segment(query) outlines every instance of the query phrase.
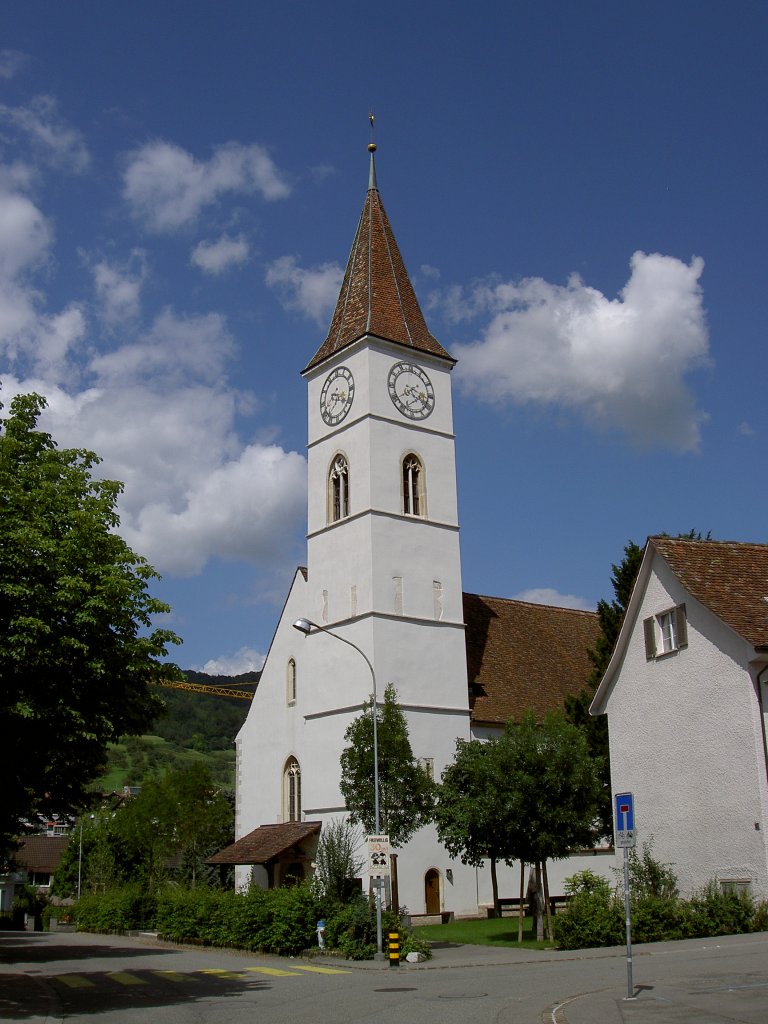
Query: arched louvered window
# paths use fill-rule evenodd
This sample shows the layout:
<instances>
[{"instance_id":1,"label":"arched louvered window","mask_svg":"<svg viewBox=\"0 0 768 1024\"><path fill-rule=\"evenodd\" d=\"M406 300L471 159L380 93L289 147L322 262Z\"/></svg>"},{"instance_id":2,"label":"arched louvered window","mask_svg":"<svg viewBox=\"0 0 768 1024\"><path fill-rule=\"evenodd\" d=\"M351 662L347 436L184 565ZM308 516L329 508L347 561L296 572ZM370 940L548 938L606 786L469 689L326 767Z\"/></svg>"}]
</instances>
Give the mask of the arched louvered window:
<instances>
[{"instance_id":1,"label":"arched louvered window","mask_svg":"<svg viewBox=\"0 0 768 1024\"><path fill-rule=\"evenodd\" d=\"M298 761L292 757L286 763L283 774L283 821L301 821L301 771Z\"/></svg>"},{"instance_id":2,"label":"arched louvered window","mask_svg":"<svg viewBox=\"0 0 768 1024\"><path fill-rule=\"evenodd\" d=\"M347 460L343 455L339 454L334 457L329 476L328 498L329 510L329 522L336 522L349 516L349 468Z\"/></svg>"},{"instance_id":3,"label":"arched louvered window","mask_svg":"<svg viewBox=\"0 0 768 1024\"><path fill-rule=\"evenodd\" d=\"M426 514L426 506L424 486L424 472L422 463L418 456L413 453L409 453L402 460L402 510L405 515L422 516Z\"/></svg>"}]
</instances>

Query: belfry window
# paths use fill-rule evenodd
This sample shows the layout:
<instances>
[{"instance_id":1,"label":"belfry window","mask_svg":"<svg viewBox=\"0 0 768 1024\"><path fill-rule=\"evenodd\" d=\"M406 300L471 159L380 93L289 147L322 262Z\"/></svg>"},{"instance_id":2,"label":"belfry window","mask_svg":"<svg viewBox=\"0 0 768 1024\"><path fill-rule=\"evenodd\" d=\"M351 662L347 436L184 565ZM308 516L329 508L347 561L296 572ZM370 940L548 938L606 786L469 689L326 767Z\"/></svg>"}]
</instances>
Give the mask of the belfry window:
<instances>
[{"instance_id":1,"label":"belfry window","mask_svg":"<svg viewBox=\"0 0 768 1024\"><path fill-rule=\"evenodd\" d=\"M421 460L414 453L409 453L402 461L402 499L403 513L406 515L421 516L425 515L424 474Z\"/></svg>"},{"instance_id":2,"label":"belfry window","mask_svg":"<svg viewBox=\"0 0 768 1024\"><path fill-rule=\"evenodd\" d=\"M301 771L298 761L292 757L287 761L283 774L283 821L301 821Z\"/></svg>"},{"instance_id":3,"label":"belfry window","mask_svg":"<svg viewBox=\"0 0 768 1024\"><path fill-rule=\"evenodd\" d=\"M334 458L329 476L329 522L336 522L349 516L349 469L347 459L340 454Z\"/></svg>"}]
</instances>

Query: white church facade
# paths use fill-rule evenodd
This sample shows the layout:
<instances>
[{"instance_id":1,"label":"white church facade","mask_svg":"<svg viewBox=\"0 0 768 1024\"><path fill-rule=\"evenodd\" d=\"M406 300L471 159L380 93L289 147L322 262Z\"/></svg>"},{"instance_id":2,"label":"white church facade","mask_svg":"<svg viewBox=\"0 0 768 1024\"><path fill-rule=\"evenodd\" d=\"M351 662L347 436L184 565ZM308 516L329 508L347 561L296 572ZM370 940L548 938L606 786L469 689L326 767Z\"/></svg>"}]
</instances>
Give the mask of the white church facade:
<instances>
[{"instance_id":1,"label":"white church facade","mask_svg":"<svg viewBox=\"0 0 768 1024\"><path fill-rule=\"evenodd\" d=\"M565 695L583 688L591 668L588 655L599 631L595 614L463 593L462 587L451 385L454 360L428 330L380 199L371 147L369 186L328 336L303 370L308 392L308 510L307 563L297 571L278 622L247 720L237 738L236 842L213 861L236 864L236 884L278 885L290 874L309 875L321 825L346 813L339 787L339 762L347 726L359 715L372 690L372 673L361 654L321 630L330 629L363 652L375 671L379 701L391 682L406 716L413 751L438 777L454 756L457 739L486 738L531 707L539 714L562 706ZM472 915L491 902L489 870L464 867L440 846L433 826L426 826L399 852L399 902L415 914L445 911ZM500 894L513 896L520 883L515 871L500 869ZM568 869L550 866L551 892L560 892L562 876L585 864L569 862ZM292 627L302 617L323 627L306 637Z\"/></svg>"}]
</instances>

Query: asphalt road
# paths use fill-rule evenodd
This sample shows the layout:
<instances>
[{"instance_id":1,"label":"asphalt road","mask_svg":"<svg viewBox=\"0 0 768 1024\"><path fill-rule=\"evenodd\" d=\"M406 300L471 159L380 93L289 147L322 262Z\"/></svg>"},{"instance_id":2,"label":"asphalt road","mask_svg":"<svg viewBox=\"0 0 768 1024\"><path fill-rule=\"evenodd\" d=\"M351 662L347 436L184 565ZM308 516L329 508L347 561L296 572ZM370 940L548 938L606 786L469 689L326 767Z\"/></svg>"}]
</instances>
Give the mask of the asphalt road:
<instances>
[{"instance_id":1,"label":"asphalt road","mask_svg":"<svg viewBox=\"0 0 768 1024\"><path fill-rule=\"evenodd\" d=\"M313 959L294 959L160 945L148 937L131 938L65 933L0 933L0 1019L36 1024L62 1019L81 1024L99 1016L101 1024L153 1024L162 1008L162 1024L324 1024L366 1024L408 1020L408 1024L666 1024L765 1024L768 1020L768 933L634 947L634 998L628 1001L626 963L623 949L544 953L470 946L439 947L432 962L396 968Z\"/></svg>"}]
</instances>

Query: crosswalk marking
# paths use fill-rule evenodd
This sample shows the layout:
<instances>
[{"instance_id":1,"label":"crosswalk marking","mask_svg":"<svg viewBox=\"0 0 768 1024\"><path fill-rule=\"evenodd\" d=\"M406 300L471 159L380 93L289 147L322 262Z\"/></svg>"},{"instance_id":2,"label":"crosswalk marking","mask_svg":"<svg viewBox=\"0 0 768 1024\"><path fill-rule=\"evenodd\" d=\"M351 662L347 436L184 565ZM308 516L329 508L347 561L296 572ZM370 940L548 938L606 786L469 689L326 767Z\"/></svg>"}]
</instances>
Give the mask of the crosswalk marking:
<instances>
[{"instance_id":1,"label":"crosswalk marking","mask_svg":"<svg viewBox=\"0 0 768 1024\"><path fill-rule=\"evenodd\" d=\"M132 985L143 985L147 983L145 980L127 972L107 972L106 977L123 985L129 986Z\"/></svg>"},{"instance_id":2,"label":"crosswalk marking","mask_svg":"<svg viewBox=\"0 0 768 1024\"><path fill-rule=\"evenodd\" d=\"M70 974L55 976L58 981L71 988L79 988L94 987L94 982L80 975Z\"/></svg>"},{"instance_id":3,"label":"crosswalk marking","mask_svg":"<svg viewBox=\"0 0 768 1024\"><path fill-rule=\"evenodd\" d=\"M298 972L294 971L268 967L249 967L244 970L251 972L274 976L298 976Z\"/></svg>"},{"instance_id":4,"label":"crosswalk marking","mask_svg":"<svg viewBox=\"0 0 768 1024\"><path fill-rule=\"evenodd\" d=\"M233 971L220 968L203 969L193 972L181 972L173 970L152 970L146 973L174 983L196 982L195 974L209 975L223 980L246 980L248 973L253 973L276 977L297 977L306 972L311 973L330 975L351 973L347 970L327 967L293 964L290 969L265 966L246 967L239 971ZM96 987L92 976L88 977L77 974L55 975L55 980L72 989L83 989ZM98 975L125 986L146 985L147 979L125 971L117 971Z\"/></svg>"},{"instance_id":5,"label":"crosswalk marking","mask_svg":"<svg viewBox=\"0 0 768 1024\"><path fill-rule=\"evenodd\" d=\"M352 973L350 971L343 969L314 966L297 965L295 970L315 973L332 975Z\"/></svg>"},{"instance_id":6,"label":"crosswalk marking","mask_svg":"<svg viewBox=\"0 0 768 1024\"><path fill-rule=\"evenodd\" d=\"M162 978L176 983L189 981L193 982L197 980L193 975L187 974L172 970L154 970L150 973Z\"/></svg>"}]
</instances>

